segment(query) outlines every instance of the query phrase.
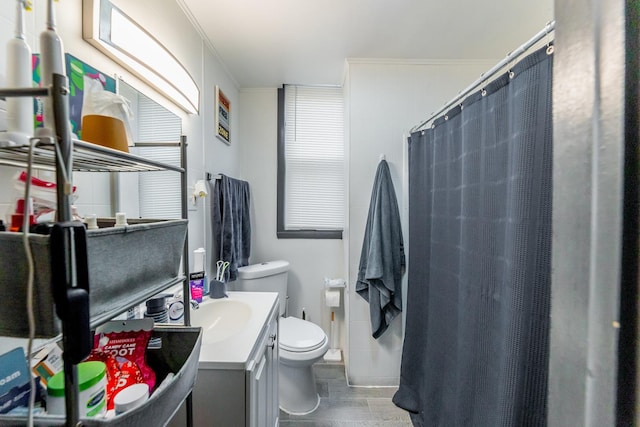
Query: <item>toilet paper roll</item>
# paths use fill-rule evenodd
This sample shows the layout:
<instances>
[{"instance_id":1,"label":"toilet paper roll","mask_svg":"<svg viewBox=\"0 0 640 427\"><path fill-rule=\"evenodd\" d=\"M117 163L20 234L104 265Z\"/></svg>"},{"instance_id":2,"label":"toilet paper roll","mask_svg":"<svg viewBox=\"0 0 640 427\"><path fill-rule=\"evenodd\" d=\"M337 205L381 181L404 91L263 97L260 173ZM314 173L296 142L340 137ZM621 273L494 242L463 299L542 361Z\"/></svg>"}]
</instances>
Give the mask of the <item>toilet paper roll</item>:
<instances>
[{"instance_id":1,"label":"toilet paper roll","mask_svg":"<svg viewBox=\"0 0 640 427\"><path fill-rule=\"evenodd\" d=\"M338 290L326 290L325 293L325 303L327 307L339 307L340 305L340 291Z\"/></svg>"}]
</instances>

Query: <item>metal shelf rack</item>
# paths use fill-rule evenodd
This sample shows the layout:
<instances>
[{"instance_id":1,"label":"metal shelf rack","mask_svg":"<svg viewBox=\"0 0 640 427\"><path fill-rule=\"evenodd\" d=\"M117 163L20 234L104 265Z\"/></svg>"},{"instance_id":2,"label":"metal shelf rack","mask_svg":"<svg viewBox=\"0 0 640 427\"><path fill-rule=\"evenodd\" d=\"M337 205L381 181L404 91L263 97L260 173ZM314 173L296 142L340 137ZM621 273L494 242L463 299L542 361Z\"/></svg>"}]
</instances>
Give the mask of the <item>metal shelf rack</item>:
<instances>
[{"instance_id":1,"label":"metal shelf rack","mask_svg":"<svg viewBox=\"0 0 640 427\"><path fill-rule=\"evenodd\" d=\"M186 137L182 136L178 145L181 151L181 166L177 167L71 138L68 122L69 115L67 77L54 73L51 88L34 88L0 89L0 97L51 97L55 119L55 137L40 138L32 150L32 168L56 171L58 219L62 235L67 235L67 239L76 241L75 248L86 249L80 241L84 235L84 229L79 229L71 223L71 210L70 195L64 192L65 185L63 170L91 172L119 172L171 170L181 173L182 202L182 218L187 219ZM73 250L63 250L64 254L58 261L63 265L51 262L63 280L51 279L58 315L62 322L62 334L65 377L66 419L65 426L72 427L81 425L78 412L77 364L88 355L91 344L89 340L90 324L88 304L89 287L86 281L86 255ZM0 146L0 165L20 167L27 167L29 163L29 146L12 146L7 143ZM186 236L183 253L183 296L186 300L189 296L188 275L188 236ZM192 425L192 414L191 393L187 397L187 425ZM184 326L190 326L189 302L185 305ZM74 317L68 317L62 307L74 307ZM73 258L80 258L80 267L76 262ZM83 256L85 265L81 265ZM64 280L64 276L72 279Z\"/></svg>"},{"instance_id":2,"label":"metal shelf rack","mask_svg":"<svg viewBox=\"0 0 640 427\"><path fill-rule=\"evenodd\" d=\"M132 172L169 170L184 173L184 168L152 161L138 156L79 140L73 139L73 170L79 172ZM33 153L34 167L46 170L56 170L56 156L54 144L47 138L38 142ZM29 147L25 146L0 146L0 165L27 167Z\"/></svg>"}]
</instances>

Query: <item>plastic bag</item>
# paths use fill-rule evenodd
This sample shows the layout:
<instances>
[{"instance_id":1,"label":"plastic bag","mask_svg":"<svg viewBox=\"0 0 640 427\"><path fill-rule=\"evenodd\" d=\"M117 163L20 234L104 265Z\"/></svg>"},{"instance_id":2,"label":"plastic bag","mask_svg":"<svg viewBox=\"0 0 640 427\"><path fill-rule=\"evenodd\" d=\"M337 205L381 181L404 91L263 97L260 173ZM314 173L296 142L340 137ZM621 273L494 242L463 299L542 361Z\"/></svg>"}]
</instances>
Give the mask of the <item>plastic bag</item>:
<instances>
[{"instance_id":1,"label":"plastic bag","mask_svg":"<svg viewBox=\"0 0 640 427\"><path fill-rule=\"evenodd\" d=\"M94 347L85 361L95 360L104 362L107 366L107 409L114 409L114 397L123 389L133 384L140 383L147 383L150 393L153 389L156 381L156 374L146 361L146 349L153 330L154 323L152 319L136 319L124 321L111 321L99 327L94 336Z\"/></svg>"},{"instance_id":2,"label":"plastic bag","mask_svg":"<svg viewBox=\"0 0 640 427\"><path fill-rule=\"evenodd\" d=\"M30 205L33 209L33 214L37 223L54 221L57 207L57 194L56 183L43 180L32 176L30 193L31 201ZM7 222L11 223L11 215L19 212L18 206L20 202L24 198L27 175L25 171L21 171L16 174L13 181L14 195L14 202L9 208L6 214ZM72 192L70 200L73 204L77 200L76 187L75 184L72 188Z\"/></svg>"},{"instance_id":3,"label":"plastic bag","mask_svg":"<svg viewBox=\"0 0 640 427\"><path fill-rule=\"evenodd\" d=\"M124 124L126 132L128 145L133 147L134 141L130 123L133 119L133 113L129 100L122 96L105 90L99 80L93 79L84 75L84 91L83 98L82 117L89 115L99 115L111 117L121 120Z\"/></svg>"}]
</instances>

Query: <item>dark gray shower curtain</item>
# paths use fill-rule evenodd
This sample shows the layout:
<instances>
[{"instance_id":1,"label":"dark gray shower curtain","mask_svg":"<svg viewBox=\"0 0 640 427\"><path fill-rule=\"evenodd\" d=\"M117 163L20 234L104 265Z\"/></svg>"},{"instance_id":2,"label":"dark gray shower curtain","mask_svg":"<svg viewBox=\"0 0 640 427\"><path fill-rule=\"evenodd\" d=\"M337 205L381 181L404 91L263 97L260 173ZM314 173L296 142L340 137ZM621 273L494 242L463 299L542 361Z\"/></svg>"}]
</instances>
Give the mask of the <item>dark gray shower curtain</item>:
<instances>
[{"instance_id":1,"label":"dark gray shower curtain","mask_svg":"<svg viewBox=\"0 0 640 427\"><path fill-rule=\"evenodd\" d=\"M545 426L549 344L552 165L552 130L551 99L552 57L542 49L525 58L512 68L513 79L507 73L491 83L484 94L478 92L434 122L434 128L412 134L409 140L409 245L407 315L399 390L393 398L395 404L410 411L414 425L452 427Z\"/></svg>"}]
</instances>

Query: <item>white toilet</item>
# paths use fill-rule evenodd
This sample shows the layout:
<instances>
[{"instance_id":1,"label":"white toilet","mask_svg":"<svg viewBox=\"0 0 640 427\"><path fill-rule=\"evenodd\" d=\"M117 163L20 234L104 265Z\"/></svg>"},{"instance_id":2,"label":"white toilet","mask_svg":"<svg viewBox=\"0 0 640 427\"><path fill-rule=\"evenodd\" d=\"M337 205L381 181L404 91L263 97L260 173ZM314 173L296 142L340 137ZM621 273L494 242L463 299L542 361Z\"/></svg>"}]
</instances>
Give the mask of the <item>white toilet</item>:
<instances>
[{"instance_id":1,"label":"white toilet","mask_svg":"<svg viewBox=\"0 0 640 427\"><path fill-rule=\"evenodd\" d=\"M307 414L314 411L318 406L320 402L312 369L312 365L323 357L329 347L327 336L321 328L313 323L296 317L282 317L279 321L279 405L282 410L290 414L298 415ZM288 261L272 261L238 268L238 280L230 284L229 290L261 292L278 292L280 300L280 315L284 316L286 305L287 280L289 265Z\"/></svg>"}]
</instances>

